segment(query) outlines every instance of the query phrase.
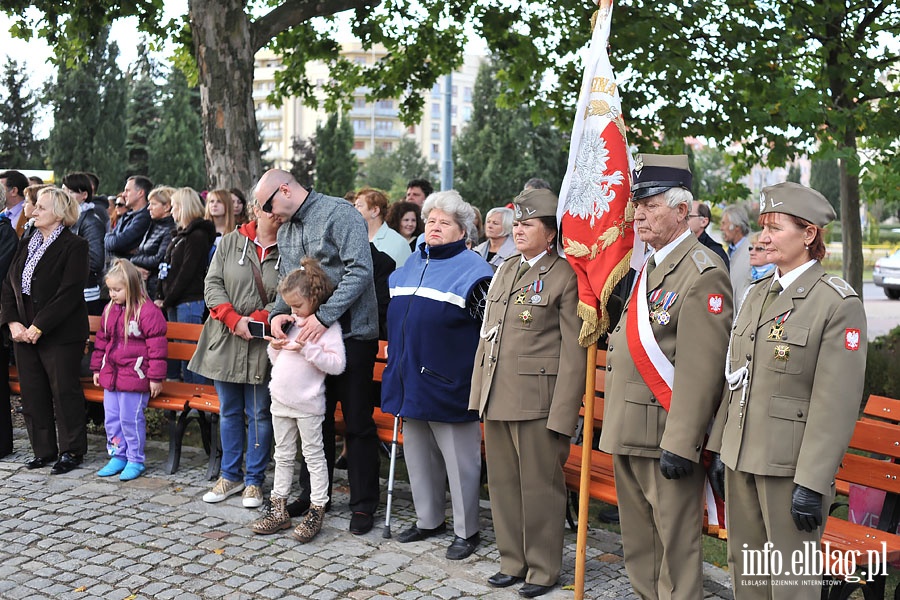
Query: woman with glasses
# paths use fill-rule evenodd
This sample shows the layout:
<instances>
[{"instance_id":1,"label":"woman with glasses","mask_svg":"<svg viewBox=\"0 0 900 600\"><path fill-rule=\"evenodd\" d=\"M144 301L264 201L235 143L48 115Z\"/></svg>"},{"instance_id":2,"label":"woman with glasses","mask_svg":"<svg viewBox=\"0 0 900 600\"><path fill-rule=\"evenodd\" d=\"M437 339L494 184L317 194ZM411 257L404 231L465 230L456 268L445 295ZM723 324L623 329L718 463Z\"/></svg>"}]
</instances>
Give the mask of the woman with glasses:
<instances>
[{"instance_id":1,"label":"woman with glasses","mask_svg":"<svg viewBox=\"0 0 900 600\"><path fill-rule=\"evenodd\" d=\"M774 270L775 266L773 263L769 263L766 256L766 249L760 242L760 232L753 232L749 238L749 249L752 281L756 281L768 275Z\"/></svg>"}]
</instances>

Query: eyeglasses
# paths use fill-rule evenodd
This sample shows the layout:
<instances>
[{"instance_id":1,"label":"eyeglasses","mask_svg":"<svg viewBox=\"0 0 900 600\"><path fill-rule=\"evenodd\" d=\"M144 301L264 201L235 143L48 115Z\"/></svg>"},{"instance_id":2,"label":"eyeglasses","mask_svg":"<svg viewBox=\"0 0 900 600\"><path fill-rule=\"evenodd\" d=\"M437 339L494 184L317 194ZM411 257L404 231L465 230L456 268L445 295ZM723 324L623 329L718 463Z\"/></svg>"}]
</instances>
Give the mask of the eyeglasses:
<instances>
[{"instance_id":1,"label":"eyeglasses","mask_svg":"<svg viewBox=\"0 0 900 600\"><path fill-rule=\"evenodd\" d=\"M115 207L124 207L126 206L124 202L116 202L114 203Z\"/></svg>"},{"instance_id":2,"label":"eyeglasses","mask_svg":"<svg viewBox=\"0 0 900 600\"><path fill-rule=\"evenodd\" d=\"M761 246L753 246L749 247L749 251L763 252L765 251L765 247Z\"/></svg>"},{"instance_id":3,"label":"eyeglasses","mask_svg":"<svg viewBox=\"0 0 900 600\"><path fill-rule=\"evenodd\" d=\"M688 213L687 218L699 218L702 216L698 214L689 214Z\"/></svg>"},{"instance_id":4,"label":"eyeglasses","mask_svg":"<svg viewBox=\"0 0 900 600\"><path fill-rule=\"evenodd\" d=\"M272 203L273 199L280 190L282 185L278 185L262 206L262 210L267 213L271 213L273 208Z\"/></svg>"}]
</instances>

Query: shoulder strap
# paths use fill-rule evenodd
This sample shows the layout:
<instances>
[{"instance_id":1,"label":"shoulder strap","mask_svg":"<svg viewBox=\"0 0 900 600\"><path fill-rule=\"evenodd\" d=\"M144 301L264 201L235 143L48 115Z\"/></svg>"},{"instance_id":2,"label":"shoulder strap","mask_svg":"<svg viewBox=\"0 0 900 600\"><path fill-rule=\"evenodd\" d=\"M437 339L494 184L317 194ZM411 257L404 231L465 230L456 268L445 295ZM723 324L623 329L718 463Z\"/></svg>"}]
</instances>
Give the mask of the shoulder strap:
<instances>
[{"instance_id":1,"label":"shoulder strap","mask_svg":"<svg viewBox=\"0 0 900 600\"><path fill-rule=\"evenodd\" d=\"M255 263L251 259L250 265L258 292L264 307L269 303L268 295L266 292L265 287L260 270Z\"/></svg>"}]
</instances>

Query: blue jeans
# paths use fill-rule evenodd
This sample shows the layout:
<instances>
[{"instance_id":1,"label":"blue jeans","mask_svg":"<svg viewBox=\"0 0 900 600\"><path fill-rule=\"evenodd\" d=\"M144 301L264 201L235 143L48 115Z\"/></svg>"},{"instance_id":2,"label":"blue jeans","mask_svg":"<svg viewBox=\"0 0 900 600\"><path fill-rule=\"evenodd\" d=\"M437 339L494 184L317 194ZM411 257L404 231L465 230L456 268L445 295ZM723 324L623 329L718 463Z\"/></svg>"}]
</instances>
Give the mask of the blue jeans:
<instances>
[{"instance_id":1,"label":"blue jeans","mask_svg":"<svg viewBox=\"0 0 900 600\"><path fill-rule=\"evenodd\" d=\"M203 324L203 315L206 307L204 301L199 300L179 304L172 308L167 309L168 321L173 322L199 324ZM206 378L191 371L187 367L188 361L181 361L180 375L183 381L187 383L194 383L205 384L209 382Z\"/></svg>"},{"instance_id":2,"label":"blue jeans","mask_svg":"<svg viewBox=\"0 0 900 600\"><path fill-rule=\"evenodd\" d=\"M265 478L265 471L269 461L273 435L272 417L270 411L270 396L267 384L245 384L214 381L220 404L220 434L223 452L221 463L221 476L230 481L243 481L247 485L262 486ZM246 476L242 475L241 467L246 432ZM245 414L247 424L245 429Z\"/></svg>"}]
</instances>

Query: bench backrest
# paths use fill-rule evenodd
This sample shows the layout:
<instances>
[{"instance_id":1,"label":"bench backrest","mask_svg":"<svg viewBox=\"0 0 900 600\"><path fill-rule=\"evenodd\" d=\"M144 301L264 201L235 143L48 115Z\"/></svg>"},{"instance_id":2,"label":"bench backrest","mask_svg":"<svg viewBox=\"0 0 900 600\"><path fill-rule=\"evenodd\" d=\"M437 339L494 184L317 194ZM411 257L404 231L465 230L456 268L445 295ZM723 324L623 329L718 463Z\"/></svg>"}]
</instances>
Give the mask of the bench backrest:
<instances>
[{"instance_id":1,"label":"bench backrest","mask_svg":"<svg viewBox=\"0 0 900 600\"><path fill-rule=\"evenodd\" d=\"M870 395L866 403L864 410L864 415L893 423L900 423L900 400L878 395Z\"/></svg>"}]
</instances>

